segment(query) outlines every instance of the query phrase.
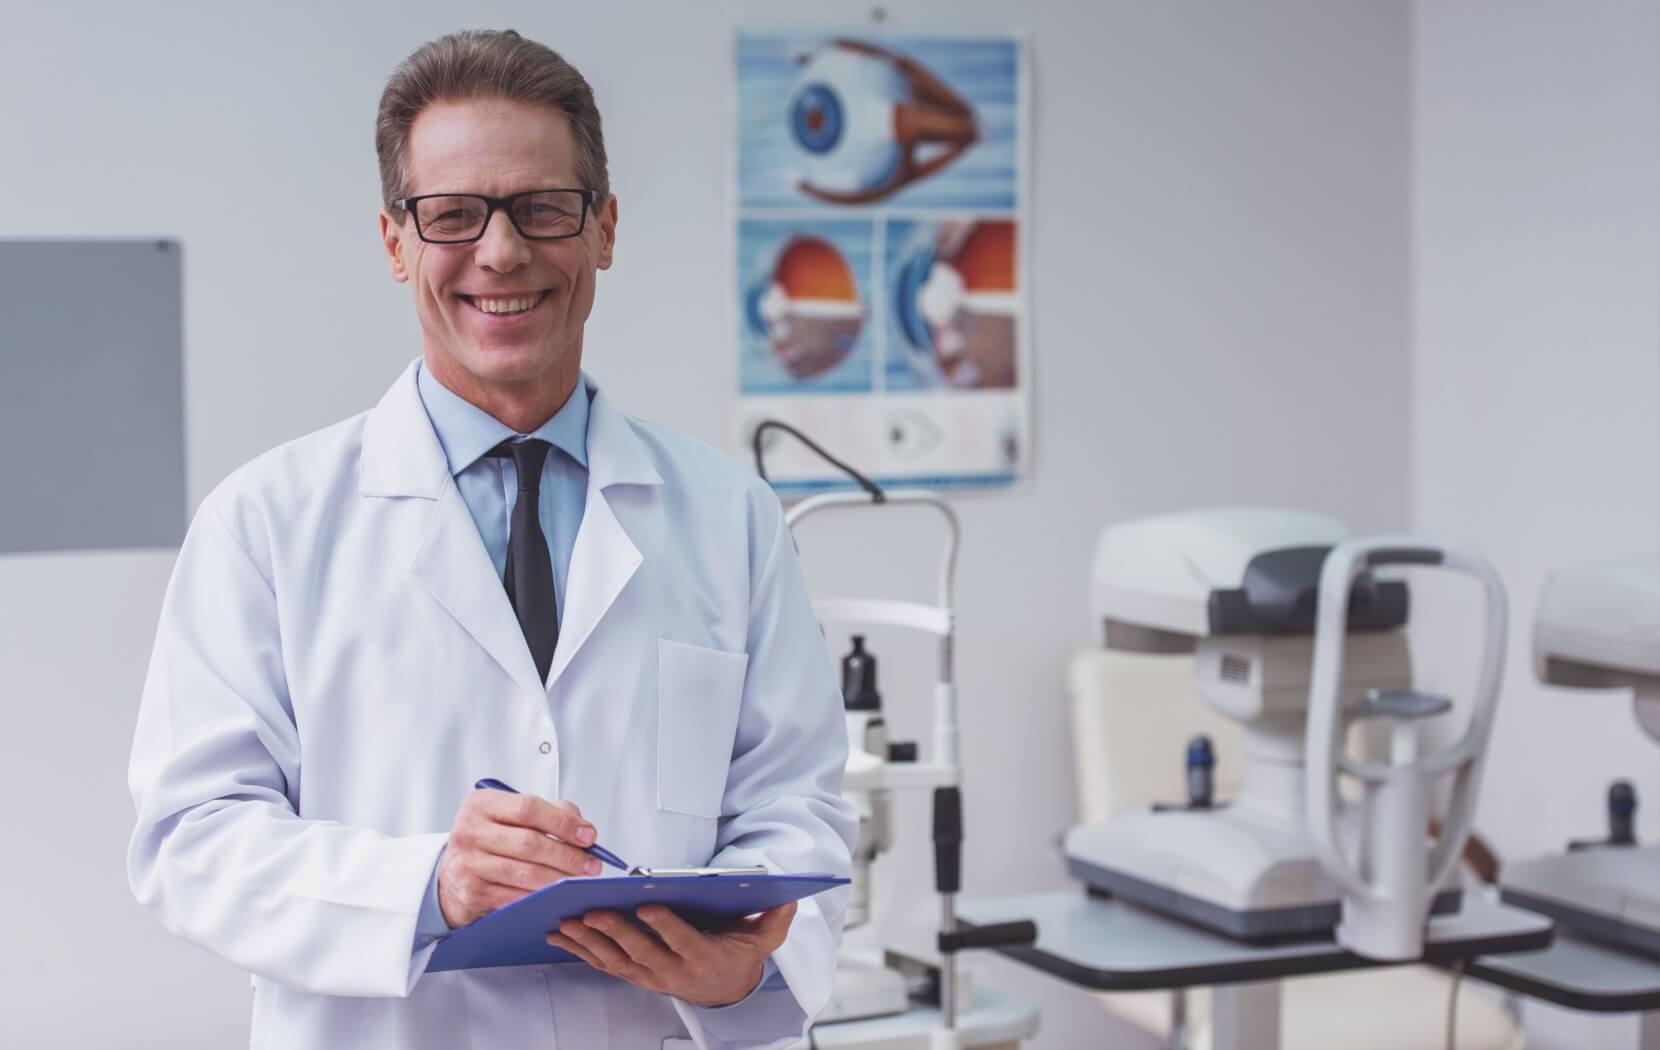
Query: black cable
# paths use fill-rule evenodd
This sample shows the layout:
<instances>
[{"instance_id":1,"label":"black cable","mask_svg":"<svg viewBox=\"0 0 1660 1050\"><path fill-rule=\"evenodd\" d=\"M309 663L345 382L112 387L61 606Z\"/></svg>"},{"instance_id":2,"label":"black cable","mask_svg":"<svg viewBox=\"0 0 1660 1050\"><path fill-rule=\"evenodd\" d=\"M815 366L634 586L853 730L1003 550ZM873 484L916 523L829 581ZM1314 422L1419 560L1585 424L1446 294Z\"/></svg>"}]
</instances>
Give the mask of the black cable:
<instances>
[{"instance_id":1,"label":"black cable","mask_svg":"<svg viewBox=\"0 0 1660 1050\"><path fill-rule=\"evenodd\" d=\"M770 482L764 464L762 444L762 435L769 428L782 430L792 435L825 460L845 473L872 497L873 502L884 502L886 498L883 490L866 476L835 457L795 427L776 419L764 419L756 427L752 436L752 448L757 472L762 479Z\"/></svg>"}]
</instances>

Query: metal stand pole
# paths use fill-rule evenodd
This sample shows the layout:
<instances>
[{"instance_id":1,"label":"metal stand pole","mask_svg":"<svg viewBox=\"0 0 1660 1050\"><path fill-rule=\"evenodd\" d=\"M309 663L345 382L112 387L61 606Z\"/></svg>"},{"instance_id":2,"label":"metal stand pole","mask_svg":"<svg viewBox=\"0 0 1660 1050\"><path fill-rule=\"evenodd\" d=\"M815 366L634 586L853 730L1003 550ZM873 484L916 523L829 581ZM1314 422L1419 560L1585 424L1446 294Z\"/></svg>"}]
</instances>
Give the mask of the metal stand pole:
<instances>
[{"instance_id":1,"label":"metal stand pole","mask_svg":"<svg viewBox=\"0 0 1660 1050\"><path fill-rule=\"evenodd\" d=\"M956 951L945 953L941 963L941 1010L946 1029L957 1028L959 1005L959 975ZM954 906L954 893L941 894L941 932L948 935L954 935L959 931Z\"/></svg>"},{"instance_id":2,"label":"metal stand pole","mask_svg":"<svg viewBox=\"0 0 1660 1050\"><path fill-rule=\"evenodd\" d=\"M1638 1050L1660 1050L1660 1012L1647 1012L1637 1015L1638 1033L1635 1045Z\"/></svg>"},{"instance_id":3,"label":"metal stand pole","mask_svg":"<svg viewBox=\"0 0 1660 1050\"><path fill-rule=\"evenodd\" d=\"M1171 992L1171 1008L1170 1023L1167 1046L1169 1050L1187 1050L1187 1010L1186 989L1177 988Z\"/></svg>"},{"instance_id":4,"label":"metal stand pole","mask_svg":"<svg viewBox=\"0 0 1660 1050\"><path fill-rule=\"evenodd\" d=\"M1212 989L1213 1013L1213 1050L1279 1050L1281 1043L1281 993L1278 981L1223 985Z\"/></svg>"}]
</instances>

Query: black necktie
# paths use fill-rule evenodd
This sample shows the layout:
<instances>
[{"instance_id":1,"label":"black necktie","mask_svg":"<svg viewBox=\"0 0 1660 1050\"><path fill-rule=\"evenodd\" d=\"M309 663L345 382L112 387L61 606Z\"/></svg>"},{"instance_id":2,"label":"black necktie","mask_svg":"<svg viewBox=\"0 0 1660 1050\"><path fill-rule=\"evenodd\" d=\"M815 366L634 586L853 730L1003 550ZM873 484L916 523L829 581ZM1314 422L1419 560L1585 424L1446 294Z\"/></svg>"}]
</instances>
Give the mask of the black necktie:
<instances>
[{"instance_id":1,"label":"black necktie","mask_svg":"<svg viewBox=\"0 0 1660 1050\"><path fill-rule=\"evenodd\" d=\"M531 439L521 442L506 441L492 449L487 456L514 459L518 480L518 495L511 515L510 532L503 582L540 676L545 683L558 637L557 601L551 560L539 517L539 489L544 461L551 446L545 441Z\"/></svg>"}]
</instances>

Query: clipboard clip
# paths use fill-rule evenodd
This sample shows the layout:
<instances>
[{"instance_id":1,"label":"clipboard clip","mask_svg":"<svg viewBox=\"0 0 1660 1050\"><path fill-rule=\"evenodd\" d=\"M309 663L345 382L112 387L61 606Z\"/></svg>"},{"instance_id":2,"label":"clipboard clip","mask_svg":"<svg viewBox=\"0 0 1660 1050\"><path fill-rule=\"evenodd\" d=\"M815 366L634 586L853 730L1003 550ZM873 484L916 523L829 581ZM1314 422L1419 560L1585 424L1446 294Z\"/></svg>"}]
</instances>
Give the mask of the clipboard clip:
<instances>
[{"instance_id":1,"label":"clipboard clip","mask_svg":"<svg viewBox=\"0 0 1660 1050\"><path fill-rule=\"evenodd\" d=\"M636 867L630 874L643 877L660 878L692 877L751 876L759 876L769 874L769 870L764 866L728 867Z\"/></svg>"}]
</instances>

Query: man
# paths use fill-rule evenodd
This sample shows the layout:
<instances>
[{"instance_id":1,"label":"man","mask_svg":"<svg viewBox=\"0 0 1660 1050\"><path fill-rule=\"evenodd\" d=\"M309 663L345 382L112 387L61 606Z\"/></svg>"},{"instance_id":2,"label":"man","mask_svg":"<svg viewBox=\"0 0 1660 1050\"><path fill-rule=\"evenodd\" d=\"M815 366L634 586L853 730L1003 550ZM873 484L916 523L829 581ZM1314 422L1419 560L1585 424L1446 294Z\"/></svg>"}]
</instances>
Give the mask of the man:
<instances>
[{"instance_id":1,"label":"man","mask_svg":"<svg viewBox=\"0 0 1660 1050\"><path fill-rule=\"evenodd\" d=\"M620 413L580 372L597 271L611 264L619 208L609 191L599 117L586 81L549 49L511 33L460 33L420 47L391 77L382 99L376 134L385 206L379 219L392 276L413 290L425 351L373 410L263 455L222 482L197 511L165 597L129 774L139 817L128 860L134 893L173 931L253 972L255 1046L440 1048L754 1046L788 1043L826 1002L845 901L837 891L702 934L662 907L567 921L548 938L582 963L422 974L438 937L558 879L600 870L582 847L598 841L635 864L763 864L774 870L846 872L854 820L837 793L846 746L834 681L775 497L720 453ZM472 789L480 778L500 778L524 794Z\"/></svg>"}]
</instances>

